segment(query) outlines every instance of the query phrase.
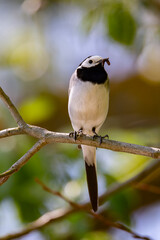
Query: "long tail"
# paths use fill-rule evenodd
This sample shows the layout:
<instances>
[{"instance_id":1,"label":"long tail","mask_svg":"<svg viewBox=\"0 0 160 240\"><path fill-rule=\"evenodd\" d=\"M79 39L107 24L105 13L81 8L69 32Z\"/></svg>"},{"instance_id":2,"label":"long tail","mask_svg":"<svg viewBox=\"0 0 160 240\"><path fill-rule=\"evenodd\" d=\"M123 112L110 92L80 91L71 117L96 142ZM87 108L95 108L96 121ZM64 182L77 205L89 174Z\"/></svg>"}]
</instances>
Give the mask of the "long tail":
<instances>
[{"instance_id":1,"label":"long tail","mask_svg":"<svg viewBox=\"0 0 160 240\"><path fill-rule=\"evenodd\" d=\"M96 212L98 208L98 188L97 179L96 162L96 148L94 147L86 146L82 145L83 156L85 161L86 172L88 188L89 192L90 199L93 210Z\"/></svg>"}]
</instances>

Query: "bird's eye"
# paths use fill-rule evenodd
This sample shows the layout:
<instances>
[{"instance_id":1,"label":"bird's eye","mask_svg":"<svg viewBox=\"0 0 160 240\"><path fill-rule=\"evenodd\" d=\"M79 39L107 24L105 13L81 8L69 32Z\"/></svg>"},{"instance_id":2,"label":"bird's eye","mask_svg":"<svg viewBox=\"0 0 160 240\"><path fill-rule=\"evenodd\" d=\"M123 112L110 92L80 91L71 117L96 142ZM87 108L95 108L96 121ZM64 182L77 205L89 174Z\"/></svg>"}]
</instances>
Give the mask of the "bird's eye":
<instances>
[{"instance_id":1,"label":"bird's eye","mask_svg":"<svg viewBox=\"0 0 160 240\"><path fill-rule=\"evenodd\" d=\"M94 62L91 60L89 60L89 63L92 64Z\"/></svg>"}]
</instances>

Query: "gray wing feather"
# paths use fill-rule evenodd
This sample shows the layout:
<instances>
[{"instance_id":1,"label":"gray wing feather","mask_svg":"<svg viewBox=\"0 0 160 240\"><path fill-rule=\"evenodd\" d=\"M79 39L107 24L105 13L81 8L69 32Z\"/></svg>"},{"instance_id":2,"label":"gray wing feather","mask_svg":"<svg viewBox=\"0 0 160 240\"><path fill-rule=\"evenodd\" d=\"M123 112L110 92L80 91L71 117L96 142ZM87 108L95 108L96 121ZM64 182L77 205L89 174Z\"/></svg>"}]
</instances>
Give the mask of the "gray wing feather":
<instances>
[{"instance_id":1,"label":"gray wing feather","mask_svg":"<svg viewBox=\"0 0 160 240\"><path fill-rule=\"evenodd\" d=\"M72 75L70 79L69 85L68 94L69 95L72 87L73 87L77 80L76 74L76 70Z\"/></svg>"}]
</instances>

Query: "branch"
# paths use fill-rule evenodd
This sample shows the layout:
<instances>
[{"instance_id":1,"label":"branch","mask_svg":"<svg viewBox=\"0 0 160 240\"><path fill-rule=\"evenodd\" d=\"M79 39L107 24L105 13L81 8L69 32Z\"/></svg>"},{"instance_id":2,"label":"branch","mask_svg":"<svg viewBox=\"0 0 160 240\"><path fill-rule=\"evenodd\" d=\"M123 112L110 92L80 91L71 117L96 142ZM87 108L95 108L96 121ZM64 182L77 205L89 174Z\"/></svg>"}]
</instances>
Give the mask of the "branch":
<instances>
[{"instance_id":1,"label":"branch","mask_svg":"<svg viewBox=\"0 0 160 240\"><path fill-rule=\"evenodd\" d=\"M141 145L126 143L118 141L104 139L102 143L100 144L99 140L93 140L93 137L91 137L87 135L80 136L76 141L74 139L70 138L68 134L58 133L48 132L46 138L49 143L57 142L66 143L77 144L79 145L80 144L97 147L97 148L101 148L115 151L119 152L123 152L135 154L149 157L156 158L160 158L160 149L158 148L142 146Z\"/></svg>"},{"instance_id":2,"label":"branch","mask_svg":"<svg viewBox=\"0 0 160 240\"><path fill-rule=\"evenodd\" d=\"M144 183L135 183L137 184L133 187L135 188L146 191L156 194L158 194L159 196L160 192L160 187L148 184Z\"/></svg>"},{"instance_id":3,"label":"branch","mask_svg":"<svg viewBox=\"0 0 160 240\"><path fill-rule=\"evenodd\" d=\"M16 162L6 171L4 173L0 174L0 185L1 185L8 180L11 175L19 170L23 165L27 163L32 156L37 152L46 144L44 140L39 140L33 147Z\"/></svg>"},{"instance_id":4,"label":"branch","mask_svg":"<svg viewBox=\"0 0 160 240\"><path fill-rule=\"evenodd\" d=\"M56 142L63 143L78 144L82 144L102 148L123 152L137 154L145 156L151 156L156 159L156 158L160 157L160 149L156 148L143 146L116 141L112 140L105 140L100 144L98 140L93 140L93 138L89 136L85 135L79 137L76 141L72 138L68 135L70 134L62 133L52 132L40 127L35 126L27 125L27 128L23 129L24 128L13 128L0 131L0 138L15 135L23 134L27 132L27 135L33 136L38 139L40 139L37 143L39 147L39 143L41 146L40 148L47 144ZM31 149L20 159L6 171L4 173L0 174L0 179L2 178L2 180L0 180L0 186L1 185L8 180L9 176L10 176L15 172L19 170L37 151L34 152L34 149ZM30 151L34 153L30 156L30 152ZM23 161L23 159L26 159L27 157L27 161ZM31 157L28 158L27 155Z\"/></svg>"},{"instance_id":5,"label":"branch","mask_svg":"<svg viewBox=\"0 0 160 240\"><path fill-rule=\"evenodd\" d=\"M27 125L23 119L14 105L10 99L5 93L0 86L0 97L7 106L10 112L15 120L19 126L25 128Z\"/></svg>"},{"instance_id":6,"label":"branch","mask_svg":"<svg viewBox=\"0 0 160 240\"><path fill-rule=\"evenodd\" d=\"M137 182L139 182L143 180L155 171L157 171L160 167L160 159L156 160L152 160L150 164L145 167L141 172L127 180L125 182L112 184L112 186L102 195L101 195L99 199L101 205L102 204L107 200L105 199L107 199L115 194L120 191L126 188L127 187L131 186L135 186Z\"/></svg>"},{"instance_id":7,"label":"branch","mask_svg":"<svg viewBox=\"0 0 160 240\"><path fill-rule=\"evenodd\" d=\"M28 226L17 233L13 234L6 235L5 237L0 238L0 240L7 240L17 238L27 234L33 231L33 230L37 230L53 222L64 218L69 215L74 213L78 211L73 207L74 205L72 207L72 208L65 209L65 208L60 209L49 212L43 215L35 221L29 224ZM101 204L109 198L120 191L124 189L133 185L135 188L136 182L138 182L144 180L144 178L148 177L149 174L151 174L160 167L160 160L153 160L143 171L139 173L135 176L124 182L119 184L116 183L111 185L108 190L104 194L100 196L100 204ZM79 205L78 203L78 206L83 209L90 209L90 202L87 202L87 203ZM52 190L55 195L59 196L61 194ZM63 199L66 200L65 196Z\"/></svg>"},{"instance_id":8,"label":"branch","mask_svg":"<svg viewBox=\"0 0 160 240\"><path fill-rule=\"evenodd\" d=\"M17 233L15 233L0 237L0 240L11 240L16 239L29 233L35 230L37 230L48 225L48 224L65 217L69 215L74 212L74 210L70 208L70 209L61 208L53 211L47 212L47 213L43 215L35 221L34 221L31 223L24 229Z\"/></svg>"},{"instance_id":9,"label":"branch","mask_svg":"<svg viewBox=\"0 0 160 240\"><path fill-rule=\"evenodd\" d=\"M18 129L16 128L12 128L12 130L8 136L14 135L18 135L18 130L20 134L26 133L26 134L36 138L38 139L42 139L43 138L46 142L46 144L53 143L59 143L80 144L92 146L99 148L101 148L115 151L120 152L122 152L134 154L145 156L153 158L160 158L160 148L149 147L135 144L128 143L117 141L104 139L102 143L100 145L99 139L94 139L93 141L93 137L86 135L79 136L75 142L74 138L70 137L68 133L61 133L49 131L46 129L40 127L29 125L26 126L28 127L24 129L22 128ZM5 137L8 135L3 132L10 130L8 129L9 130L4 130L0 131L0 137L4 135L5 135Z\"/></svg>"},{"instance_id":10,"label":"branch","mask_svg":"<svg viewBox=\"0 0 160 240\"><path fill-rule=\"evenodd\" d=\"M24 132L22 128L17 127L15 128L11 128L5 129L0 131L0 138L3 138L16 135L24 134Z\"/></svg>"}]
</instances>

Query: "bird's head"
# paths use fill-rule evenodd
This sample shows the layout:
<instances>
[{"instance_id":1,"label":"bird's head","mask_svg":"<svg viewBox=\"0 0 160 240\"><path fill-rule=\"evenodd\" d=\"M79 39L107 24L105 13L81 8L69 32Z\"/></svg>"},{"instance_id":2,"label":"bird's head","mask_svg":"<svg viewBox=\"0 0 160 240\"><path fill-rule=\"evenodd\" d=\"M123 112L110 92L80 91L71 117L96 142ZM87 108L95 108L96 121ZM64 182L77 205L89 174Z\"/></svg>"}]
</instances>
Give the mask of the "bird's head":
<instances>
[{"instance_id":1,"label":"bird's head","mask_svg":"<svg viewBox=\"0 0 160 240\"><path fill-rule=\"evenodd\" d=\"M83 62L81 62L78 68L89 68L94 67L100 64L101 65L104 67L105 62L109 65L110 65L109 58L103 58L99 56L95 55L96 56L90 56L86 58Z\"/></svg>"},{"instance_id":2,"label":"bird's head","mask_svg":"<svg viewBox=\"0 0 160 240\"><path fill-rule=\"evenodd\" d=\"M82 81L88 81L93 83L96 84L96 83L99 84L105 83L106 80L108 75L104 67L105 62L107 62L108 65L110 65L109 58L103 58L99 56L89 56L79 65L76 71L77 77Z\"/></svg>"}]
</instances>

